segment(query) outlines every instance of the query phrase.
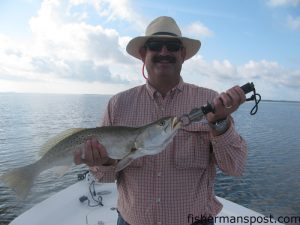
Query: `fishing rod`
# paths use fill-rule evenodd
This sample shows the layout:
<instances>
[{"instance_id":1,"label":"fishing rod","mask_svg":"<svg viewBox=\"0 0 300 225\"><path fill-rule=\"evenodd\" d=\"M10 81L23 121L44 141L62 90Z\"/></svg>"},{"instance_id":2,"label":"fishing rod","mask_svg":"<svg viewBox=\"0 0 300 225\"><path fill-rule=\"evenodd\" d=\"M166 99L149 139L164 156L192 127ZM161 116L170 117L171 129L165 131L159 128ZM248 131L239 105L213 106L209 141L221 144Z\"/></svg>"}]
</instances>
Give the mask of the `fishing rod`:
<instances>
[{"instance_id":1,"label":"fishing rod","mask_svg":"<svg viewBox=\"0 0 300 225\"><path fill-rule=\"evenodd\" d=\"M188 126L190 123L201 120L203 116L210 112L215 113L215 110L214 105L208 102L206 105L202 106L199 108L195 108L191 110L189 114L184 114L178 119L182 122L183 126ZM257 93L253 82L250 83L250 82L240 87L244 92L246 94L253 92L252 96L248 98L246 98L246 101L254 101L255 103L254 107L250 110L250 115L254 115L257 113L258 109L258 105L261 99L261 95Z\"/></svg>"}]
</instances>

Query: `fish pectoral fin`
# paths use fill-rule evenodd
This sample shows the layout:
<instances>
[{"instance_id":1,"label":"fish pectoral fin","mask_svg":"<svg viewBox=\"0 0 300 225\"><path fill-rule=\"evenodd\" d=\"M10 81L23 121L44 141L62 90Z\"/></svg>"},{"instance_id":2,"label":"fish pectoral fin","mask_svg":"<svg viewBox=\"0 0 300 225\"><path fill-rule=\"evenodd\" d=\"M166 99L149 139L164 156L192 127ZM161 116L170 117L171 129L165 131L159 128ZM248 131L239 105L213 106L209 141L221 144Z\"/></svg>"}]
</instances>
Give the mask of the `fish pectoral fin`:
<instances>
[{"instance_id":1,"label":"fish pectoral fin","mask_svg":"<svg viewBox=\"0 0 300 225\"><path fill-rule=\"evenodd\" d=\"M118 172L122 170L126 167L136 159L141 157L145 155L141 150L143 149L141 147L140 149L136 143L135 143L131 150L131 152L118 162L117 166L116 167L116 172Z\"/></svg>"},{"instance_id":2,"label":"fish pectoral fin","mask_svg":"<svg viewBox=\"0 0 300 225\"><path fill-rule=\"evenodd\" d=\"M140 149L138 149L134 150L134 151L130 153L118 162L118 163L116 167L116 172L118 172L122 170L126 167L136 159L140 157L144 156L144 154L141 154Z\"/></svg>"},{"instance_id":3,"label":"fish pectoral fin","mask_svg":"<svg viewBox=\"0 0 300 225\"><path fill-rule=\"evenodd\" d=\"M53 168L53 172L56 174L57 174L58 177L61 177L70 169L71 165L66 165L62 166L57 166Z\"/></svg>"},{"instance_id":4,"label":"fish pectoral fin","mask_svg":"<svg viewBox=\"0 0 300 225\"><path fill-rule=\"evenodd\" d=\"M130 164L134 159L135 158L132 158L128 156L119 161L116 167L116 172L118 172L122 170Z\"/></svg>"}]
</instances>

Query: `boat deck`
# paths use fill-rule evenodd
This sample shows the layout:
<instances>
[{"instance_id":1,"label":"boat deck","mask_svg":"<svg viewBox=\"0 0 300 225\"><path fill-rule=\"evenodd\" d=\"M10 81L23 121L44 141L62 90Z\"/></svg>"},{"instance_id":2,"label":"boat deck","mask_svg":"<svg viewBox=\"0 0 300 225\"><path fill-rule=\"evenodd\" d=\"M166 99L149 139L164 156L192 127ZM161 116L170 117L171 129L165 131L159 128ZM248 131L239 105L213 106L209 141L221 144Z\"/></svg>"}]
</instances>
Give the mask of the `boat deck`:
<instances>
[{"instance_id":1,"label":"boat deck","mask_svg":"<svg viewBox=\"0 0 300 225\"><path fill-rule=\"evenodd\" d=\"M91 200L91 204L95 204L91 198L91 195L89 189L89 182L85 181L80 181L61 191L49 198L38 204L18 217L9 224L12 225L51 225L55 224L64 225L116 225L117 219L116 203L117 201L117 193L116 184L112 183L102 184L95 184L95 189L97 193L101 193L103 206L92 207L88 206L88 201L80 202L79 197L86 196ZM274 224L275 221L266 221L264 216L254 211L222 198L217 198L223 205L223 209L217 216L215 225L238 224ZM277 221L276 224L280 224Z\"/></svg>"}]
</instances>

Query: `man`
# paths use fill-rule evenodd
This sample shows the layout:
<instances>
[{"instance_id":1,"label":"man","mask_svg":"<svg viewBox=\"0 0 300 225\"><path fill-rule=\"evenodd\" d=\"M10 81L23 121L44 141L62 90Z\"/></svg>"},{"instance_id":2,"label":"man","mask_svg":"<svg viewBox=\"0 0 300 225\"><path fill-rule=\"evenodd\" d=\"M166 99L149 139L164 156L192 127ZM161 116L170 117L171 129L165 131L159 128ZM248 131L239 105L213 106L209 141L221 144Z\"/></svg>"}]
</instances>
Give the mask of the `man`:
<instances>
[{"instance_id":1,"label":"man","mask_svg":"<svg viewBox=\"0 0 300 225\"><path fill-rule=\"evenodd\" d=\"M222 207L215 197L214 192L214 180L216 172L216 166L229 175L241 175L245 164L247 151L245 142L235 131L231 115L245 100L244 92L237 86L219 95L214 91L183 82L180 73L184 61L195 55L199 49L201 44L198 40L182 37L180 29L172 18L163 16L156 19L150 23L146 30L146 35L132 39L127 46L127 53L143 61L148 74L147 83L118 94L110 99L104 118L103 125L113 125L140 126L154 121L165 116L179 116L188 112L193 108L202 106L208 101L213 103L216 113L207 114L206 119L192 124L179 130L172 143L162 152L156 155L139 158L119 173L114 172L116 161L108 158L104 147L94 139L87 142L85 148L85 159L81 159L81 152L75 153L74 160L77 164L84 163L97 169L96 175L101 182L113 182L116 178L119 195L117 208L119 212L118 225L124 224L139 225L160 225L213 224L213 221L204 220L218 214Z\"/></svg>"}]
</instances>

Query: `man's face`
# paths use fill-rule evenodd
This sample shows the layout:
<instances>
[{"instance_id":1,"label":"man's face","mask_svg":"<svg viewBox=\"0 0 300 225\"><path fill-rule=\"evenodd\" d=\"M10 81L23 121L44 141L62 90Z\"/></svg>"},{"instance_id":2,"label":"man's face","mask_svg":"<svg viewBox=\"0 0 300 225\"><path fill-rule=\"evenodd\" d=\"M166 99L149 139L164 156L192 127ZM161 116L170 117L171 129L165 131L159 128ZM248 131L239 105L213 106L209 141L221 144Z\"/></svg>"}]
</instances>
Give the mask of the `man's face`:
<instances>
[{"instance_id":1,"label":"man's face","mask_svg":"<svg viewBox=\"0 0 300 225\"><path fill-rule=\"evenodd\" d=\"M140 52L142 59L145 64L148 73L149 79L154 78L158 78L158 77L170 79L175 78L180 78L180 73L185 56L185 49L179 39L169 39L155 38L147 40L145 47L140 50Z\"/></svg>"}]
</instances>

